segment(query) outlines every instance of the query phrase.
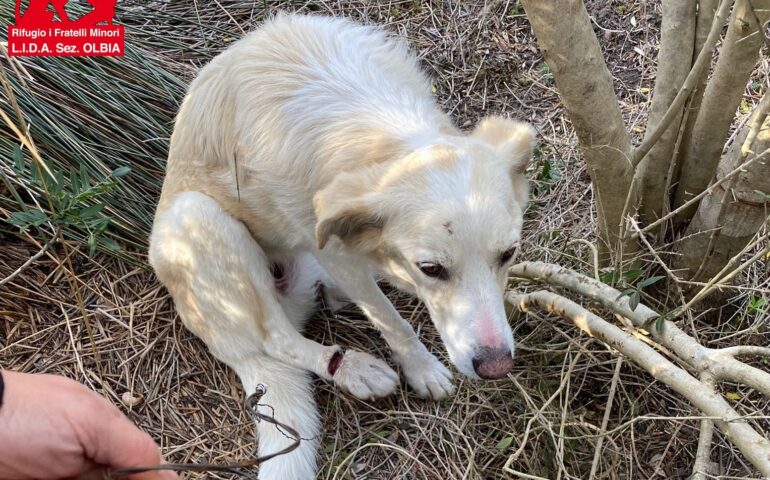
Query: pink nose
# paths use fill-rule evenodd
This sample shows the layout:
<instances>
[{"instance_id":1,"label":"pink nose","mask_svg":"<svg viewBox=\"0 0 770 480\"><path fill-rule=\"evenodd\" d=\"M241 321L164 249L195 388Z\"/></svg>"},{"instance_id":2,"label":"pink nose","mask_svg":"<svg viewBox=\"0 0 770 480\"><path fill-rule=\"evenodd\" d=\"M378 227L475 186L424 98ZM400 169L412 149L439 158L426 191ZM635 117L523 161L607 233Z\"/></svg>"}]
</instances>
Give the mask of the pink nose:
<instances>
[{"instance_id":1,"label":"pink nose","mask_svg":"<svg viewBox=\"0 0 770 480\"><path fill-rule=\"evenodd\" d=\"M506 349L495 349L488 347L481 347L472 361L475 372L483 379L497 379L505 377L513 368L513 358L510 350Z\"/></svg>"}]
</instances>

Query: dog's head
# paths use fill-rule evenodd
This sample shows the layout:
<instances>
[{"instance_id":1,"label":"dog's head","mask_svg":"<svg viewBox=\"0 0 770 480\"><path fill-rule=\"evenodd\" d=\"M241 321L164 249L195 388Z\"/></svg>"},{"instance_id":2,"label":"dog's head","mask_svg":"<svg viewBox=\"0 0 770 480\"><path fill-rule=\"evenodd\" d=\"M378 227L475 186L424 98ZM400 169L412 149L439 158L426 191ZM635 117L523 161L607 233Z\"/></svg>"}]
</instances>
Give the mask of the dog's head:
<instances>
[{"instance_id":1,"label":"dog's head","mask_svg":"<svg viewBox=\"0 0 770 480\"><path fill-rule=\"evenodd\" d=\"M424 302L453 362L462 373L473 378L499 378L506 375L513 366L514 343L505 312L503 298L507 271L519 243L523 215L528 199L528 184L523 174L532 153L534 132L527 124L496 117L484 119L467 137L448 137L440 143L422 147L395 162L373 166L358 172L340 174L329 186L317 194L315 203L318 220L316 231L318 247L323 248L332 237L338 237L338 246L367 256L386 278L397 287L414 293Z\"/></svg>"}]
</instances>

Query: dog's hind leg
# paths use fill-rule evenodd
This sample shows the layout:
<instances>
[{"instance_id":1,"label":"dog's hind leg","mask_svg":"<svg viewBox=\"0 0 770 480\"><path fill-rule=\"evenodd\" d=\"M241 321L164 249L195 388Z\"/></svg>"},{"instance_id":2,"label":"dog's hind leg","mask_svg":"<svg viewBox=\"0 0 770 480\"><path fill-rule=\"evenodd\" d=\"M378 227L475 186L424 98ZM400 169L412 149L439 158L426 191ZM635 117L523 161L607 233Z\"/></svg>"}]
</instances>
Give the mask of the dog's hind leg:
<instances>
[{"instance_id":1,"label":"dog's hind leg","mask_svg":"<svg viewBox=\"0 0 770 480\"><path fill-rule=\"evenodd\" d=\"M262 384L267 388L267 392L259 403L265 405L258 407L260 413L275 417L278 421L295 429L302 437L299 447L290 453L276 457L262 464L259 468L259 480L281 480L286 479L309 480L315 478L316 468L316 457L321 429L318 410L314 397L310 373L265 356L248 359L239 363L235 369L247 393L256 391L257 385ZM257 425L259 456L265 456L279 451L293 443L288 434L283 432L275 425L262 420Z\"/></svg>"},{"instance_id":2,"label":"dog's hind leg","mask_svg":"<svg viewBox=\"0 0 770 480\"><path fill-rule=\"evenodd\" d=\"M268 258L243 224L231 216L212 198L198 192L186 192L177 195L156 216L150 243L150 260L159 278L171 293L185 326L204 341L215 356L237 371L245 387L252 390L257 383L265 383L269 390L264 402L273 405L277 420L293 425L305 439L317 435L317 415L305 371L309 370L362 398L382 396L393 392L397 385L397 375L384 362L370 355L354 351L342 352L338 346L325 346L303 337L287 314L287 310L296 311L282 305L282 293L276 283ZM313 478L315 447L314 442L305 442L299 450L271 461L288 465L277 470L305 469L306 475L292 475L278 478ZM273 451L288 443L269 443L279 439L267 431L268 441L260 441L260 451Z\"/></svg>"}]
</instances>

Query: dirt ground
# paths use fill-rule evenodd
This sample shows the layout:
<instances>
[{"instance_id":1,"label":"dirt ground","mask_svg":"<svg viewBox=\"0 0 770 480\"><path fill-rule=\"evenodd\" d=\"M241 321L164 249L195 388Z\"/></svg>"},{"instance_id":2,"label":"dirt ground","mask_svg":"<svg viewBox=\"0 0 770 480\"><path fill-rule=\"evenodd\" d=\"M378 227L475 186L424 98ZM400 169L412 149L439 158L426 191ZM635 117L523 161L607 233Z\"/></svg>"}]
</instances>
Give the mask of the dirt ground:
<instances>
[{"instance_id":1,"label":"dirt ground","mask_svg":"<svg viewBox=\"0 0 770 480\"><path fill-rule=\"evenodd\" d=\"M515 478L579 479L588 477L611 385L618 386L595 478L616 479L660 478L681 479L689 477L698 431L697 412L675 394L595 340L557 318L511 314L518 352L511 378L481 383L456 376L457 395L441 403L418 399L405 385L391 398L370 402L357 400L318 380L315 391L324 420L319 479L482 479ZM66 252L60 245L11 282L0 287L0 367L33 372L55 372L79 380L111 400L159 442L169 462L225 462L249 457L255 448L252 422L242 408L243 393L235 374L210 356L201 342L182 327L169 296L146 267L101 254L89 259L85 247L70 243ZM200 48L176 65L188 80L199 65L240 33L258 27L264 16L281 10L349 16L406 37L433 78L437 100L461 127L471 127L486 113L504 114L531 122L538 129L540 144L528 173L533 183L533 200L527 216L519 259L556 262L587 273L591 268L590 250L576 239L594 240L592 190L550 71L542 59L522 9L516 1L359 1L325 2L221 2L221 13L202 20L217 24L220 32L200 37ZM658 2L588 1L588 8L612 73L626 122L634 133L641 136L654 77L660 10ZM750 297L742 291L729 291L721 308L706 313L685 326L707 344L770 344L766 310L749 308ZM307 335L315 340L366 350L388 360L389 352L380 336L355 308L336 313L321 311L310 324ZM423 305L406 295L388 291L399 311L412 322L429 349L450 364ZM729 443L717 434L713 473L730 478L759 478ZM3 233L0 260L0 278L7 276L40 248L10 233ZM768 413L767 402L743 387L726 385L725 390L743 414ZM767 266L756 265L739 280L768 294ZM173 13L194 15L193 2ZM232 478L225 475L192 474L188 478ZM156 3L154 9L172 8L172 4ZM770 436L770 423L758 424Z\"/></svg>"}]
</instances>

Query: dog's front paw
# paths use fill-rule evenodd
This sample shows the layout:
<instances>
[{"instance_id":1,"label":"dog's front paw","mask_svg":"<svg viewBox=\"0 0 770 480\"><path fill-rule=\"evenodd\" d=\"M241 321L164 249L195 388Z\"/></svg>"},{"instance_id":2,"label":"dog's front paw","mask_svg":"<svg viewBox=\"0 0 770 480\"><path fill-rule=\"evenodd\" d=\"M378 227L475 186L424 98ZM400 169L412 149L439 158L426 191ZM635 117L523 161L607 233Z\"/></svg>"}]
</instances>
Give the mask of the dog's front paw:
<instances>
[{"instance_id":1,"label":"dog's front paw","mask_svg":"<svg viewBox=\"0 0 770 480\"><path fill-rule=\"evenodd\" d=\"M453 394L455 389L452 383L452 373L436 357L426 350L422 352L415 352L405 357L398 357L399 364L408 383L420 397L437 400L445 398Z\"/></svg>"},{"instance_id":2,"label":"dog's front paw","mask_svg":"<svg viewBox=\"0 0 770 480\"><path fill-rule=\"evenodd\" d=\"M398 375L383 361L369 354L348 349L344 354L332 378L337 385L342 389L361 399L370 399L387 396L395 392L398 382Z\"/></svg>"}]
</instances>

